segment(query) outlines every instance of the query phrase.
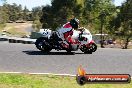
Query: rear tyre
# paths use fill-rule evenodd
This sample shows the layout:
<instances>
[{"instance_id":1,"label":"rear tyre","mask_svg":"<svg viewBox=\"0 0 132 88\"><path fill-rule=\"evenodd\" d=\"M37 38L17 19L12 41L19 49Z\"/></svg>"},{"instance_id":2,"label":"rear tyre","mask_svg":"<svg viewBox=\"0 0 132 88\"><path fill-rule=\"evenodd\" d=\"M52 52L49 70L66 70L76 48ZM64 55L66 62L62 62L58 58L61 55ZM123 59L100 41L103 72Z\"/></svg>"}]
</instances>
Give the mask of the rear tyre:
<instances>
[{"instance_id":1,"label":"rear tyre","mask_svg":"<svg viewBox=\"0 0 132 88\"><path fill-rule=\"evenodd\" d=\"M67 51L66 49L67 53L71 53L71 50L67 49Z\"/></svg>"},{"instance_id":2,"label":"rear tyre","mask_svg":"<svg viewBox=\"0 0 132 88\"><path fill-rule=\"evenodd\" d=\"M35 43L35 44L37 48L38 49L44 52L50 52L52 49L48 42L47 38L41 37L37 39Z\"/></svg>"}]
</instances>

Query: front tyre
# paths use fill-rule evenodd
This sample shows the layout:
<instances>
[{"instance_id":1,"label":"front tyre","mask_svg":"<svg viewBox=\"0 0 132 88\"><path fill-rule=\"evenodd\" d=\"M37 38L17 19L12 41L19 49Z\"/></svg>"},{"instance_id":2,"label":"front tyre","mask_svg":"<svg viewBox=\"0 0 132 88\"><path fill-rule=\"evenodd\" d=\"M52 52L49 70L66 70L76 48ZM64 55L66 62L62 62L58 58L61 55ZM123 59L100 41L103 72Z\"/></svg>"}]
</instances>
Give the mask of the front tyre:
<instances>
[{"instance_id":1,"label":"front tyre","mask_svg":"<svg viewBox=\"0 0 132 88\"><path fill-rule=\"evenodd\" d=\"M92 49L85 46L83 46L80 50L86 54L92 54L93 50L92 52Z\"/></svg>"},{"instance_id":2,"label":"front tyre","mask_svg":"<svg viewBox=\"0 0 132 88\"><path fill-rule=\"evenodd\" d=\"M92 50L88 49L85 51L83 52L86 54L92 54Z\"/></svg>"},{"instance_id":3,"label":"front tyre","mask_svg":"<svg viewBox=\"0 0 132 88\"><path fill-rule=\"evenodd\" d=\"M47 38L41 37L37 39L35 43L35 44L37 48L38 49L44 52L50 52L52 50L51 46L50 46L48 41Z\"/></svg>"},{"instance_id":4,"label":"front tyre","mask_svg":"<svg viewBox=\"0 0 132 88\"><path fill-rule=\"evenodd\" d=\"M97 49L97 45L94 43L92 43L91 48L94 53Z\"/></svg>"}]
</instances>

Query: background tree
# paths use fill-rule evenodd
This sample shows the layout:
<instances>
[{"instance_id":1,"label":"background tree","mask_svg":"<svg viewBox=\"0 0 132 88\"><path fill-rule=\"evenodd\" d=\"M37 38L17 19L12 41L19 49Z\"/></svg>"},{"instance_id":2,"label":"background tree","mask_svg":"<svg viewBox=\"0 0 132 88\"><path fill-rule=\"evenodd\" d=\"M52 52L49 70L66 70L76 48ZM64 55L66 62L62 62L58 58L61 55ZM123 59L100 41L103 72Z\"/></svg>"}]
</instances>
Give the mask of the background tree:
<instances>
[{"instance_id":1,"label":"background tree","mask_svg":"<svg viewBox=\"0 0 132 88\"><path fill-rule=\"evenodd\" d=\"M9 14L9 20L16 22L14 21L18 20L18 8L16 3L13 3L13 5L7 5L8 12L6 13Z\"/></svg>"},{"instance_id":2,"label":"background tree","mask_svg":"<svg viewBox=\"0 0 132 88\"><path fill-rule=\"evenodd\" d=\"M8 18L7 19L7 15L4 11L4 10L3 6L0 6L0 33L6 25L6 22ZM0 0L4 3L6 3L6 0Z\"/></svg>"},{"instance_id":3,"label":"background tree","mask_svg":"<svg viewBox=\"0 0 132 88\"><path fill-rule=\"evenodd\" d=\"M0 14L1 18L1 22L4 23L6 23L9 19L9 14L8 13L9 9L8 11L9 4L8 6L5 2L3 6L1 6L1 16Z\"/></svg>"},{"instance_id":4,"label":"background tree","mask_svg":"<svg viewBox=\"0 0 132 88\"><path fill-rule=\"evenodd\" d=\"M29 10L28 10L26 6L25 5L23 12L22 16L23 14L23 20L27 21L28 15Z\"/></svg>"},{"instance_id":5,"label":"background tree","mask_svg":"<svg viewBox=\"0 0 132 88\"><path fill-rule=\"evenodd\" d=\"M80 5L75 1L77 0L71 0L73 1L69 0L62 0L64 1L60 0L52 0L51 2L52 6L51 7L49 6L44 7L43 10L43 14L40 21L43 23L43 27L46 27L44 26L52 28L54 30L58 27L66 22L74 16L79 17L81 13L81 5ZM47 17L48 15L48 19Z\"/></svg>"},{"instance_id":6,"label":"background tree","mask_svg":"<svg viewBox=\"0 0 132 88\"><path fill-rule=\"evenodd\" d=\"M40 6L32 8L32 14L31 14L33 22L33 28L37 31L39 31L40 28L42 28L42 23L41 25L40 19L42 15L42 10L43 6ZM30 17L29 15L28 17Z\"/></svg>"},{"instance_id":7,"label":"background tree","mask_svg":"<svg viewBox=\"0 0 132 88\"><path fill-rule=\"evenodd\" d=\"M110 22L111 31L116 34L117 37L123 40L124 44L122 47L126 49L127 49L128 45L128 43L132 38L132 12L131 14L132 10L132 0L127 0L127 1L123 3L121 7L119 7L117 8L121 11L119 12L118 12L116 17L111 21Z\"/></svg>"},{"instance_id":8,"label":"background tree","mask_svg":"<svg viewBox=\"0 0 132 88\"><path fill-rule=\"evenodd\" d=\"M47 5L43 7L42 11L42 15L40 19L40 21L42 24L42 28L51 28L53 25L53 15L52 11L51 6Z\"/></svg>"},{"instance_id":9,"label":"background tree","mask_svg":"<svg viewBox=\"0 0 132 88\"><path fill-rule=\"evenodd\" d=\"M18 14L18 20L23 20L23 16L22 5L20 3L18 7L17 6L18 10L17 12Z\"/></svg>"},{"instance_id":10,"label":"background tree","mask_svg":"<svg viewBox=\"0 0 132 88\"><path fill-rule=\"evenodd\" d=\"M85 1L84 5L84 9L83 13L84 17L83 15L83 21L84 25L85 25L90 29L92 29L90 30L94 32L92 33L100 33L100 23L101 25L100 17L99 17L102 11L104 11L106 15L112 14L114 11L115 6L114 5L112 1L110 0L85 0L84 3ZM109 17L111 16L107 16L105 20L104 18L104 26L103 30L104 29L103 31L107 33L106 25L107 25L109 21Z\"/></svg>"},{"instance_id":11,"label":"background tree","mask_svg":"<svg viewBox=\"0 0 132 88\"><path fill-rule=\"evenodd\" d=\"M39 20L42 15L42 10L43 6L40 6L32 8L33 21L34 20Z\"/></svg>"}]
</instances>

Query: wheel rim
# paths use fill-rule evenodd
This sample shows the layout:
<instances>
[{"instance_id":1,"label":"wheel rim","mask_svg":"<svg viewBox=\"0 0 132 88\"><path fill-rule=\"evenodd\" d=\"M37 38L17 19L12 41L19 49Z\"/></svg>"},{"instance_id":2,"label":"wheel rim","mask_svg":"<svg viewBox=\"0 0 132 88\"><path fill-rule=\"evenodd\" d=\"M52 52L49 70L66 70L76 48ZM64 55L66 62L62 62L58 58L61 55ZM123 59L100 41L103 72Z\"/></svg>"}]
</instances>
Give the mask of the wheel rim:
<instances>
[{"instance_id":1,"label":"wheel rim","mask_svg":"<svg viewBox=\"0 0 132 88\"><path fill-rule=\"evenodd\" d=\"M43 46L43 42L41 42L43 41L39 42L38 47L40 50L44 50Z\"/></svg>"},{"instance_id":2,"label":"wheel rim","mask_svg":"<svg viewBox=\"0 0 132 88\"><path fill-rule=\"evenodd\" d=\"M85 45L81 50L82 52L87 53L91 53L92 51L92 49L91 48L87 48Z\"/></svg>"},{"instance_id":3,"label":"wheel rim","mask_svg":"<svg viewBox=\"0 0 132 88\"><path fill-rule=\"evenodd\" d=\"M97 49L97 46L94 44L92 44L91 48L94 53Z\"/></svg>"},{"instance_id":4,"label":"wheel rim","mask_svg":"<svg viewBox=\"0 0 132 88\"><path fill-rule=\"evenodd\" d=\"M38 49L44 51L46 47L45 46L44 42L46 41L44 40L42 40L36 45Z\"/></svg>"}]
</instances>

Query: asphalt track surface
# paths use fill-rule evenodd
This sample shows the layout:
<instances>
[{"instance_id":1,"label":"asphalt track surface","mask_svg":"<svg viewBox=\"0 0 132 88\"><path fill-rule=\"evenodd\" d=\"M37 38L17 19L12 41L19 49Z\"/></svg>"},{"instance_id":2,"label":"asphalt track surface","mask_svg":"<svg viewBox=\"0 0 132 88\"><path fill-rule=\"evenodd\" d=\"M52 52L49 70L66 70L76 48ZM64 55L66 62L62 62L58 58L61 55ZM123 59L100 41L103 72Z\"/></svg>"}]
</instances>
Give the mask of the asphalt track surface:
<instances>
[{"instance_id":1,"label":"asphalt track surface","mask_svg":"<svg viewBox=\"0 0 132 88\"><path fill-rule=\"evenodd\" d=\"M37 73L46 73L65 74L70 74L74 75L77 74L77 69L81 64L84 69L85 69L87 73L91 74L128 74L132 75L132 49L124 50L126 49L122 49L104 48L102 49L100 48L95 52L92 54L83 54L80 50L75 52L75 54L68 54L64 51L58 51L52 50L50 54L43 53L36 49L35 45L33 44L13 44L5 42L0 42L0 72L12 72Z\"/></svg>"}]
</instances>

